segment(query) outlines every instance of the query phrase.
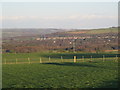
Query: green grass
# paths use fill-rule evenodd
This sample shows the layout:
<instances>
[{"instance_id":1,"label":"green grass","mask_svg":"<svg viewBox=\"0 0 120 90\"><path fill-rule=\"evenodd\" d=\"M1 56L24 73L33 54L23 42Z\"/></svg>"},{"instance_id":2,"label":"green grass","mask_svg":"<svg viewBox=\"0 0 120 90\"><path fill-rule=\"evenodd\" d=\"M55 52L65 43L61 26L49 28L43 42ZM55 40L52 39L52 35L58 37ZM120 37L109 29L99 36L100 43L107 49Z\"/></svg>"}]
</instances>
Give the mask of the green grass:
<instances>
[{"instance_id":1,"label":"green grass","mask_svg":"<svg viewBox=\"0 0 120 90\"><path fill-rule=\"evenodd\" d=\"M2 76L3 84L3 88L117 88L118 74L118 64L119 63L115 62L115 56L119 54L110 54L106 53L102 54L86 53L87 54L81 53L36 53L27 53L15 54L11 53L9 54L3 54L3 63L4 63L4 58L8 59L7 60L7 62L13 62L15 63L15 58L19 58L19 62L23 62L27 61L28 63L27 58L30 57L31 59L31 61L37 60L39 61L39 57L42 57L42 60L45 62L40 64L38 61L38 63L29 64L27 63L25 64L3 64L3 70L2 72L3 78ZM77 62L75 63L73 63L73 56L77 56ZM90 56L92 55L94 57L92 62L87 62L90 61ZM105 61L103 63L102 55L105 55L106 57ZM63 56L64 60L64 62L59 61L60 59L61 61L60 56ZM82 60L81 56L84 56L85 57L84 62ZM51 61L48 61L48 57L50 56L51 57Z\"/></svg>"},{"instance_id":2,"label":"green grass","mask_svg":"<svg viewBox=\"0 0 120 90\"><path fill-rule=\"evenodd\" d=\"M87 34L97 34L110 33L118 33L118 28L101 28L97 29L88 29L86 33ZM82 30L75 30L77 31L73 30L75 31L67 31L70 32L80 32ZM82 31L84 31L83 29Z\"/></svg>"},{"instance_id":3,"label":"green grass","mask_svg":"<svg viewBox=\"0 0 120 90\"><path fill-rule=\"evenodd\" d=\"M112 32L113 33L118 33L118 28L107 28L103 29L94 29L88 32L88 34L97 34L108 33Z\"/></svg>"},{"instance_id":4,"label":"green grass","mask_svg":"<svg viewBox=\"0 0 120 90\"><path fill-rule=\"evenodd\" d=\"M40 57L42 60L42 62L48 62L49 60L49 56L50 58L50 62L58 62L56 61L61 62L62 60L61 61L61 56L63 57L63 61L66 62L73 62L73 57L76 56L77 56L77 60L80 61L81 61L83 56L84 56L85 61L90 60L90 59L92 55L93 60L97 58L97 60L102 60L103 56L104 55L106 59L114 60L116 59L116 55L119 56L117 53L110 53L112 54L108 53L103 53L99 54L93 53L20 53L16 54L12 53L5 53L7 54L3 54L2 57L2 63L16 63L16 58L18 63L23 62L27 62L28 64L28 58L30 58L30 62L35 62L39 63L40 61Z\"/></svg>"},{"instance_id":5,"label":"green grass","mask_svg":"<svg viewBox=\"0 0 120 90\"><path fill-rule=\"evenodd\" d=\"M116 53L98 53L100 54L92 53L17 53L19 54L11 53L4 53L3 55L2 53L2 58L5 59L9 59L24 58L29 58L27 57L32 58L40 58L41 57L48 58L49 56L53 58L57 58L56 59L61 57L62 56L67 59L70 59L74 57L72 56L76 56L80 58L80 57L85 56L86 58L90 58L88 57L93 56L95 58L102 58L104 54L106 57L115 57L115 56L120 54Z\"/></svg>"},{"instance_id":6,"label":"green grass","mask_svg":"<svg viewBox=\"0 0 120 90\"><path fill-rule=\"evenodd\" d=\"M100 62L95 61L97 62L87 62L73 63L69 62L59 63L53 63L35 64L9 64L3 65L3 73L2 71L3 77L3 88L115 88L117 87L118 73L118 64L112 61Z\"/></svg>"}]
</instances>

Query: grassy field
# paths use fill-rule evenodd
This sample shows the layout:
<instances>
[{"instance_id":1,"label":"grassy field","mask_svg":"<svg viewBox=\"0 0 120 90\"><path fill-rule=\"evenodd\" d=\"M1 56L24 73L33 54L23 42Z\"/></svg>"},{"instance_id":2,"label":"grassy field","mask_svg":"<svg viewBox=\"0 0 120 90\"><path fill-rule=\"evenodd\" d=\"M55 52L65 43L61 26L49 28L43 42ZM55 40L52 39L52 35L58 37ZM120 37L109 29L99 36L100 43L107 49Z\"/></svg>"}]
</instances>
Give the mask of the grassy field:
<instances>
[{"instance_id":1,"label":"grassy field","mask_svg":"<svg viewBox=\"0 0 120 90\"><path fill-rule=\"evenodd\" d=\"M76 34L80 33L93 34L97 34L110 33L118 33L118 28L99 28L101 29L96 29L82 30L78 30L74 31L76 30L72 31L68 31L68 33Z\"/></svg>"},{"instance_id":2,"label":"grassy field","mask_svg":"<svg viewBox=\"0 0 120 90\"><path fill-rule=\"evenodd\" d=\"M118 63L113 60L116 55L117 54L105 54L104 55L109 58L107 59L103 62L102 59L98 59L104 54L91 54L90 53L86 54L79 54L81 53L76 54L70 53L72 54L63 53L61 54L49 53L43 54L45 53L32 53L28 54L3 54L3 59L6 58L8 59L6 60L17 58L28 58L26 57L35 58L41 57L47 59L48 57L49 56L56 61L59 60L59 57L62 56L67 60L72 60L71 62L63 61L65 62L46 62L42 63L26 64L3 64L3 72L2 70L3 78L2 76L3 84L3 88L117 88L118 83ZM95 59L91 62L83 61L85 62L78 62L74 63L73 60L73 59L70 59L75 55L80 58L80 57L84 55L84 56L86 59L90 56L92 55L94 58Z\"/></svg>"},{"instance_id":3,"label":"grassy field","mask_svg":"<svg viewBox=\"0 0 120 90\"><path fill-rule=\"evenodd\" d=\"M79 61L84 59L81 59L84 57L85 60L90 60L91 56L92 56L93 59L102 60L103 58L103 54L106 60L107 59L115 59L117 54L117 58L119 55L116 53L103 53L99 54L93 53L20 53L16 54L14 53L5 53L7 54L3 54L2 57L2 62L5 63L5 62L10 63L16 63L16 58L17 60L17 62L28 62L28 58L30 58L30 61L33 62L40 62L40 58L42 59L42 63L43 62L49 61L49 57L50 57L50 61L54 61L52 62L59 61L60 63L61 59L61 55L62 57L64 62L68 61L72 62L73 61L73 57L76 56L77 56L77 60Z\"/></svg>"},{"instance_id":4,"label":"grassy field","mask_svg":"<svg viewBox=\"0 0 120 90\"><path fill-rule=\"evenodd\" d=\"M118 28L107 28L103 29L94 29L89 31L88 34L96 34L109 33L118 33Z\"/></svg>"}]
</instances>

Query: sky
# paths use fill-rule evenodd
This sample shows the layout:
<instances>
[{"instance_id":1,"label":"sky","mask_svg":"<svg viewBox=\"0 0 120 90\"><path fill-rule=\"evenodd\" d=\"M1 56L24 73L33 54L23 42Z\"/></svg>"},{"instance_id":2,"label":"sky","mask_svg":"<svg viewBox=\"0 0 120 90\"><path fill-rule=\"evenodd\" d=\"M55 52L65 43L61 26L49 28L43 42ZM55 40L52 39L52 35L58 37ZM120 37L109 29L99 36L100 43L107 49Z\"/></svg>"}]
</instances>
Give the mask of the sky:
<instances>
[{"instance_id":1,"label":"sky","mask_svg":"<svg viewBox=\"0 0 120 90\"><path fill-rule=\"evenodd\" d=\"M115 26L118 26L118 3L116 2L3 2L2 5L2 15L0 15L0 20L3 22L0 22L2 25L0 28L55 28L72 29L84 29L99 28L103 28Z\"/></svg>"}]
</instances>

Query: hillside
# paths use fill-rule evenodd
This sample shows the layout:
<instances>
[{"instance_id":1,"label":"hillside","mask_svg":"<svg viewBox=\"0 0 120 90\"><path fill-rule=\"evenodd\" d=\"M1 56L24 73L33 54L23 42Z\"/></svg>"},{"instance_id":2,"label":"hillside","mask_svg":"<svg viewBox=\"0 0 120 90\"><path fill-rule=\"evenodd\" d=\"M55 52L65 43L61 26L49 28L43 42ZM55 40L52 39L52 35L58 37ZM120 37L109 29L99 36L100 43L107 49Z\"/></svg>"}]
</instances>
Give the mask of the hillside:
<instances>
[{"instance_id":1,"label":"hillside","mask_svg":"<svg viewBox=\"0 0 120 90\"><path fill-rule=\"evenodd\" d=\"M116 34L118 33L118 28L114 27L116 28L108 28L94 29L80 29L74 30L76 29L73 30L60 32L50 33L52 34L47 34L44 36L51 37L62 37L75 36L84 36L89 35L93 35L97 34L95 35L103 34L104 34L104 35L113 33Z\"/></svg>"},{"instance_id":2,"label":"hillside","mask_svg":"<svg viewBox=\"0 0 120 90\"><path fill-rule=\"evenodd\" d=\"M101 29L94 29L89 31L88 34L95 34L108 33L118 33L118 28L105 28Z\"/></svg>"},{"instance_id":3,"label":"hillside","mask_svg":"<svg viewBox=\"0 0 120 90\"><path fill-rule=\"evenodd\" d=\"M116 28L108 28L94 29L68 29L70 30L66 29L60 29L48 28L44 29L46 28L42 29L37 29L33 28L32 30L32 28L28 29L30 28L24 29L2 29L2 35L3 37L2 38L19 37L17 36L21 37L26 36L24 37L29 36L37 36L41 35L50 36L62 36L60 37L64 36L68 36L71 35L72 36L76 35L89 34L97 34L112 33L118 33L118 28L114 27Z\"/></svg>"},{"instance_id":4,"label":"hillside","mask_svg":"<svg viewBox=\"0 0 120 90\"><path fill-rule=\"evenodd\" d=\"M110 32L114 33L118 33L118 28L116 27L112 28L107 28L93 29L89 29L81 30L83 29L79 30L69 31L66 33L77 34L83 34L81 33L90 34L95 34L108 33L112 33Z\"/></svg>"},{"instance_id":5,"label":"hillside","mask_svg":"<svg viewBox=\"0 0 120 90\"><path fill-rule=\"evenodd\" d=\"M30 36L41 35L53 33L58 32L65 31L62 29L57 29L51 28L47 28L41 29L43 28L38 29L34 28L24 28L26 29L20 28L22 29L18 28L20 29L14 28L12 29L2 29L2 32L3 38L18 37L19 36Z\"/></svg>"}]
</instances>

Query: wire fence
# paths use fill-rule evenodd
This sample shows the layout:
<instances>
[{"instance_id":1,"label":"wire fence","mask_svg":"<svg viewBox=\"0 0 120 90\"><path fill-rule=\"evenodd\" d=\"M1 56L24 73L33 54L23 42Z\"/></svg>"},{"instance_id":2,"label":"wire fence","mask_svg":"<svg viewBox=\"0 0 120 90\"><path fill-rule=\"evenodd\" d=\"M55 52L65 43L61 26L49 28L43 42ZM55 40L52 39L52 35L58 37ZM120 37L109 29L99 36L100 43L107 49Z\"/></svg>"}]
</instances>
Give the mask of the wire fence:
<instances>
[{"instance_id":1,"label":"wire fence","mask_svg":"<svg viewBox=\"0 0 120 90\"><path fill-rule=\"evenodd\" d=\"M55 58L48 56L50 57L43 57L29 58L31 57L25 58L15 58L11 59L5 58L2 59L2 64L25 64L40 63L47 63L58 62L56 63L61 62L75 62L73 63L80 62L88 62L101 61L99 62L103 61L101 62L111 61L118 62L119 57L117 55L114 57L107 57L104 55L100 58L96 58L92 56L88 57L82 56L81 57L73 56L73 58L68 58L70 59L63 58L66 56L60 56L59 58Z\"/></svg>"}]
</instances>

